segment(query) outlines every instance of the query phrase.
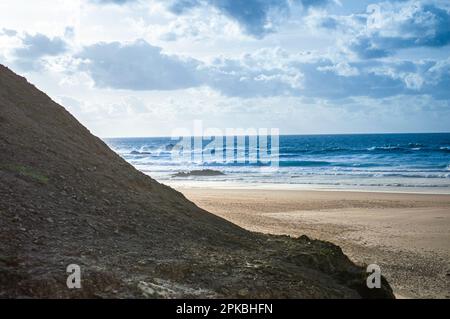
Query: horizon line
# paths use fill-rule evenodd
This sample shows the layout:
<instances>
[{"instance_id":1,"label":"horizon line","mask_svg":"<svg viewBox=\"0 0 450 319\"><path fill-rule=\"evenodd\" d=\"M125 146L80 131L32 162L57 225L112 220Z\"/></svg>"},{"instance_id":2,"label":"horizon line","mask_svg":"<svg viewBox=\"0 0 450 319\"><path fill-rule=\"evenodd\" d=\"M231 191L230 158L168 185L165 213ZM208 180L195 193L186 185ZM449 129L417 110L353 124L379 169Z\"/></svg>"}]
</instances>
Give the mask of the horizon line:
<instances>
[{"instance_id":1,"label":"horizon line","mask_svg":"<svg viewBox=\"0 0 450 319\"><path fill-rule=\"evenodd\" d=\"M384 132L376 133L378 132L372 133L305 133L281 134L278 136L322 136L331 135L335 136L352 135L399 135L406 134L404 135L415 134L450 134L450 130L446 132ZM154 135L152 136L113 136L103 137L97 136L101 139L127 138L172 138L172 136L162 135ZM221 137L252 136L259 136L257 135L217 135ZM205 136L191 135L181 135L177 137L203 137ZM268 136L272 136L269 133Z\"/></svg>"}]
</instances>

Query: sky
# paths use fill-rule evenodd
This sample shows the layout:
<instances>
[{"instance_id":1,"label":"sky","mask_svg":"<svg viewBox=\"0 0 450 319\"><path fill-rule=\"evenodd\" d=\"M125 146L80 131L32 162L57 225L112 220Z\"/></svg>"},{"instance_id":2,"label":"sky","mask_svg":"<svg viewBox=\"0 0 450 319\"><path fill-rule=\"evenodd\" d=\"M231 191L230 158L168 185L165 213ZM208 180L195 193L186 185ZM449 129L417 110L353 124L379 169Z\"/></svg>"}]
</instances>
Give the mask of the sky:
<instances>
[{"instance_id":1,"label":"sky","mask_svg":"<svg viewBox=\"0 0 450 319\"><path fill-rule=\"evenodd\" d=\"M26 78L67 109L93 133L101 137L170 136L175 129L192 128L194 120L201 120L204 128L278 128L281 134L314 134L404 132L450 132L450 0L397 0L379 2L375 0L11 0L1 0L0 5L0 62Z\"/></svg>"}]
</instances>

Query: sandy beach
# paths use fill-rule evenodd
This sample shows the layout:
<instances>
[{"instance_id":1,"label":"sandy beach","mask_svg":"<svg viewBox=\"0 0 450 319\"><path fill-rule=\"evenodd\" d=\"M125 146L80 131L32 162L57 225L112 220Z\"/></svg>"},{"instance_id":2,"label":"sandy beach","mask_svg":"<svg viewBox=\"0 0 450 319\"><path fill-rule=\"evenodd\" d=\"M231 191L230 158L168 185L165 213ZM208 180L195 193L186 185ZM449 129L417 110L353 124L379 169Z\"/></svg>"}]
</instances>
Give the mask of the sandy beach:
<instances>
[{"instance_id":1,"label":"sandy beach","mask_svg":"<svg viewBox=\"0 0 450 319\"><path fill-rule=\"evenodd\" d=\"M354 261L361 264L377 264L381 267L382 273L388 280L398 298L450 298L450 195L417 194L372 192L254 189L224 189L178 186L178 190L199 206L249 230L266 233L296 236L304 234L313 238L330 241L342 247L343 251Z\"/></svg>"}]
</instances>

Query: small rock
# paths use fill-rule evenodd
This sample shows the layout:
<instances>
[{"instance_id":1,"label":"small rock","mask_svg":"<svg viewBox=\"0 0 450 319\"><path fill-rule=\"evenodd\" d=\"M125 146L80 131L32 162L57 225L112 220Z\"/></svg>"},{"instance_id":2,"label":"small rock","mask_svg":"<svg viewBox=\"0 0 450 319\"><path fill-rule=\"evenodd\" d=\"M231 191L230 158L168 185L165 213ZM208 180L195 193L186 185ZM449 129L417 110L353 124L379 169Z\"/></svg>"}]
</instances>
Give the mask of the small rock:
<instances>
[{"instance_id":1,"label":"small rock","mask_svg":"<svg viewBox=\"0 0 450 319\"><path fill-rule=\"evenodd\" d=\"M248 296L249 292L248 289L244 288L245 289L241 289L238 291L238 295L242 297L244 297Z\"/></svg>"}]
</instances>

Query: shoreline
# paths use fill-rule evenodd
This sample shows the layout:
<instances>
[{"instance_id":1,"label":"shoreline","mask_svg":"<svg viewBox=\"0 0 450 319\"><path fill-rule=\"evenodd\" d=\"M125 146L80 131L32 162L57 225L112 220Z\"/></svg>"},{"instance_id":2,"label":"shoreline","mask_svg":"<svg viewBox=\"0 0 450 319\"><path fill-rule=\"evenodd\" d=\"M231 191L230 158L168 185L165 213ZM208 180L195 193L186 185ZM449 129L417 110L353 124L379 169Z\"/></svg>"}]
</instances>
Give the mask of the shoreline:
<instances>
[{"instance_id":1,"label":"shoreline","mask_svg":"<svg viewBox=\"0 0 450 319\"><path fill-rule=\"evenodd\" d=\"M450 188L444 187L396 187L388 186L384 187L380 186L373 186L353 187L345 186L339 187L331 185L312 185L298 184L276 183L250 183L230 181L216 181L194 180L162 180L158 182L176 189L212 189L221 190L236 189L249 190L296 191L341 192L374 193L412 194L437 195L450 195Z\"/></svg>"},{"instance_id":2,"label":"shoreline","mask_svg":"<svg viewBox=\"0 0 450 319\"><path fill-rule=\"evenodd\" d=\"M224 188L201 187L198 183L196 187L179 186L175 188L199 206L248 230L265 233L282 234L296 237L304 234L312 238L329 241L341 247L345 254L356 263L365 265L373 263L378 264L399 298L450 298L450 200L450 195L389 192L374 192L345 190L333 191L327 190Z\"/></svg>"}]
</instances>

